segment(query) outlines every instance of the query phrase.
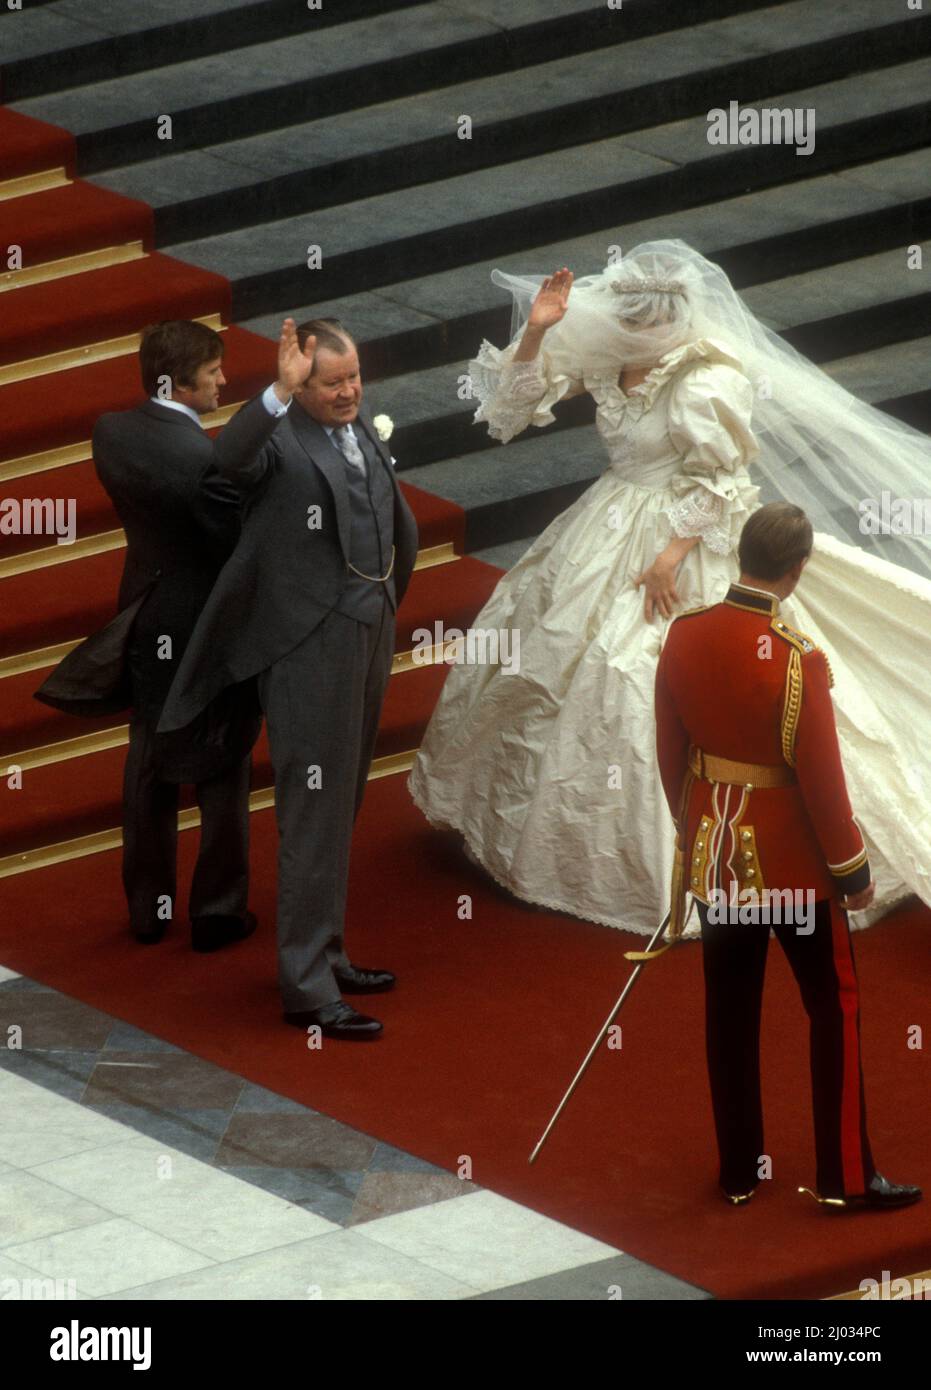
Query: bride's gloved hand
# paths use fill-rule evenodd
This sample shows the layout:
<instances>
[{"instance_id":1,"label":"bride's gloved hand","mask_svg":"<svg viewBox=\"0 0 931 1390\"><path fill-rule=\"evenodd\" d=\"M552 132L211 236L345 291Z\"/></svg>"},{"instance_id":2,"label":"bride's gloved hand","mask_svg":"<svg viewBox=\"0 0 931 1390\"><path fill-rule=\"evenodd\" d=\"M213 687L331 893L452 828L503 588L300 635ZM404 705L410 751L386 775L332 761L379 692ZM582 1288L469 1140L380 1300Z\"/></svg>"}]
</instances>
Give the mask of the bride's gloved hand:
<instances>
[{"instance_id":1,"label":"bride's gloved hand","mask_svg":"<svg viewBox=\"0 0 931 1390\"><path fill-rule=\"evenodd\" d=\"M548 328L552 327L562 319L567 311L569 295L574 278L573 273L565 268L544 279L532 304L524 333L512 359L516 362L533 360L537 356L544 336Z\"/></svg>"},{"instance_id":2,"label":"bride's gloved hand","mask_svg":"<svg viewBox=\"0 0 931 1390\"><path fill-rule=\"evenodd\" d=\"M676 585L676 578L679 566L687 553L699 543L699 537L680 538L676 536L647 569L643 571L635 581L635 588L645 587L644 615L647 622L652 622L656 611L663 617L668 618L673 617L674 607L680 601Z\"/></svg>"},{"instance_id":3,"label":"bride's gloved hand","mask_svg":"<svg viewBox=\"0 0 931 1390\"><path fill-rule=\"evenodd\" d=\"M651 566L644 570L635 582L635 587L645 589L644 615L647 622L652 622L656 610L664 617L672 617L674 605L678 603L678 594L675 583L677 568L677 564L666 561L661 554Z\"/></svg>"}]
</instances>

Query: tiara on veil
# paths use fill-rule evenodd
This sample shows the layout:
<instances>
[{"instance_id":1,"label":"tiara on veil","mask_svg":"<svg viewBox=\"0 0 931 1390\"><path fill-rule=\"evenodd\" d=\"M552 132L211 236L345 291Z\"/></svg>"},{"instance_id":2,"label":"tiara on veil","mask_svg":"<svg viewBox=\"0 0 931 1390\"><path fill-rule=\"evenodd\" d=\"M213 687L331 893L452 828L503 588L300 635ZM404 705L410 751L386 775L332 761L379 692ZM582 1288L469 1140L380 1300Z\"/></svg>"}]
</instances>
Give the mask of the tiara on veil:
<instances>
[{"instance_id":1,"label":"tiara on veil","mask_svg":"<svg viewBox=\"0 0 931 1390\"><path fill-rule=\"evenodd\" d=\"M662 293L685 294L685 288L682 282L673 280L663 280L652 277L646 277L640 280L610 280L610 287L615 293L624 294Z\"/></svg>"}]
</instances>

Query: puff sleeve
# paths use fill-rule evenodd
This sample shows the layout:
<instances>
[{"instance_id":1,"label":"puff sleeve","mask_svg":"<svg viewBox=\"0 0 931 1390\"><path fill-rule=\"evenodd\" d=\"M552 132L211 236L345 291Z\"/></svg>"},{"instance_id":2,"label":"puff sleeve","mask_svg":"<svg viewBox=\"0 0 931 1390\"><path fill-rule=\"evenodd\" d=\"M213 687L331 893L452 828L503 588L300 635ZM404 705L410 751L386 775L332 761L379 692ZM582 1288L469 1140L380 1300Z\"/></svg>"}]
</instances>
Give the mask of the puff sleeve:
<instances>
[{"instance_id":1,"label":"puff sleeve","mask_svg":"<svg viewBox=\"0 0 931 1390\"><path fill-rule=\"evenodd\" d=\"M672 485L677 500L666 511L674 535L685 537L698 536L714 553L727 554L735 550L743 524L758 502L759 489L752 484L746 469L760 451L751 427L753 388L748 378L734 367L721 362L695 365L673 383L668 420L669 439L682 458L681 471Z\"/></svg>"},{"instance_id":2,"label":"puff sleeve","mask_svg":"<svg viewBox=\"0 0 931 1390\"><path fill-rule=\"evenodd\" d=\"M582 380L552 367L543 348L533 360L513 363L518 339L501 351L484 339L477 355L469 364L472 399L478 399L479 405L473 418L475 423L487 422L490 436L505 443L531 425L542 427L554 422L552 407L560 400L581 393L585 388Z\"/></svg>"}]
</instances>

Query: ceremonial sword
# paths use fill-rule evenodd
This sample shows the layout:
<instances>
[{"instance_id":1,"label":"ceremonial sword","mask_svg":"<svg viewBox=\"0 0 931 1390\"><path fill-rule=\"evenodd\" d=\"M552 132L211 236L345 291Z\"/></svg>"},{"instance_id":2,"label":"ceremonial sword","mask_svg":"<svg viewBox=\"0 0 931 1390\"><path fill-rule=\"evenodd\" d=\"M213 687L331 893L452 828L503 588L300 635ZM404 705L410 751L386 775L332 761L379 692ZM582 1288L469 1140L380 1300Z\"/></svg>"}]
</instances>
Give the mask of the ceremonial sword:
<instances>
[{"instance_id":1,"label":"ceremonial sword","mask_svg":"<svg viewBox=\"0 0 931 1390\"><path fill-rule=\"evenodd\" d=\"M634 968L611 1012L596 1038L538 1142L530 1155L528 1162L532 1164L537 1157L568 1101L571 1097L618 1013L645 963L642 959ZM670 920L670 912L666 916L657 928L650 940L647 950L649 952L664 933Z\"/></svg>"}]
</instances>

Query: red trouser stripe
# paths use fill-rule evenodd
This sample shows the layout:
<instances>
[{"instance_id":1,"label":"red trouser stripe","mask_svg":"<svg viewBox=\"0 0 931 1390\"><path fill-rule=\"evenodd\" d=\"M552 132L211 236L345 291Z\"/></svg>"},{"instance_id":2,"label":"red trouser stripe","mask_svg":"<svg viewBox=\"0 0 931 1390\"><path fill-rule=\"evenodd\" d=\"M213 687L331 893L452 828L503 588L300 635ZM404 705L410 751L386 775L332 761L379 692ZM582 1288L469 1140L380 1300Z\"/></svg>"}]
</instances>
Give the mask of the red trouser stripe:
<instances>
[{"instance_id":1,"label":"red trouser stripe","mask_svg":"<svg viewBox=\"0 0 931 1390\"><path fill-rule=\"evenodd\" d=\"M841 1155L844 1190L845 1194L862 1194L866 1186L862 1153L861 1072L857 1021L858 1009L858 988L852 956L849 932L843 911L832 898L830 908L833 958L838 979L840 1002L843 1018L843 1068L840 1128Z\"/></svg>"}]
</instances>

